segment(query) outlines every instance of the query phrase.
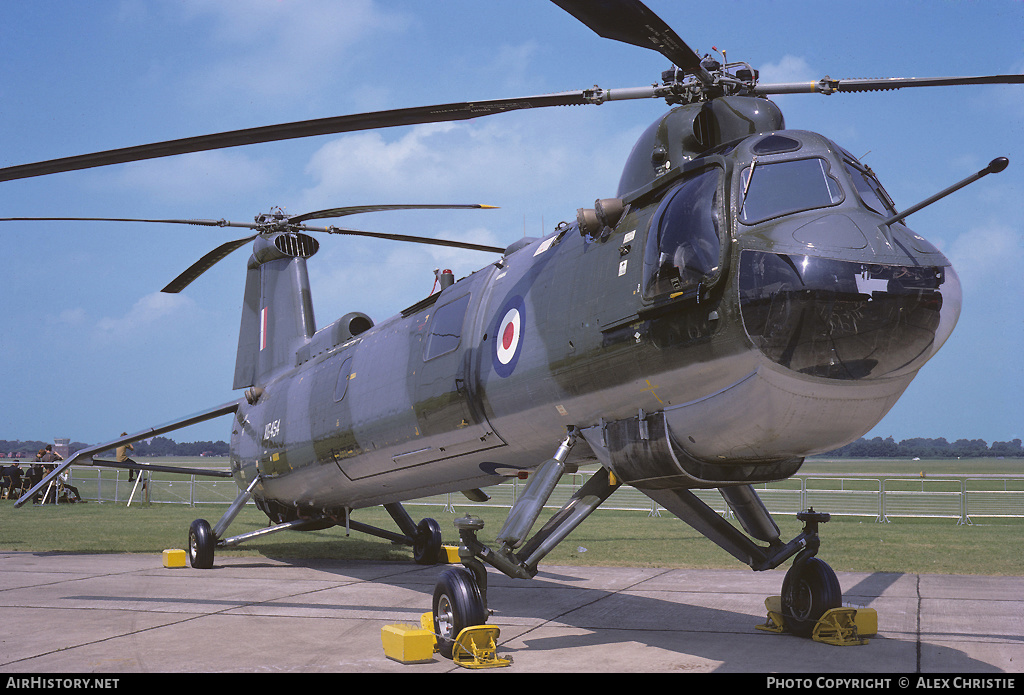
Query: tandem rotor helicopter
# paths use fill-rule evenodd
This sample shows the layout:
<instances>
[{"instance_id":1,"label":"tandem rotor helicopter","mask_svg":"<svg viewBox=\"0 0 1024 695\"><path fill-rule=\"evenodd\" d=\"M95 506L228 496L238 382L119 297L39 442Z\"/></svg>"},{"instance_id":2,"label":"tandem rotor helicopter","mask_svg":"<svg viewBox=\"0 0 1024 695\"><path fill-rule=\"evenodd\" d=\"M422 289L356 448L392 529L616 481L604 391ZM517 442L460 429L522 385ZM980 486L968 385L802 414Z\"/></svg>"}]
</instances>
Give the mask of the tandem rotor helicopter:
<instances>
[{"instance_id":1,"label":"tandem rotor helicopter","mask_svg":"<svg viewBox=\"0 0 1024 695\"><path fill-rule=\"evenodd\" d=\"M658 52L673 64L653 85L435 105L311 120L175 140L0 169L2 181L292 138L483 117L521 109L663 98L671 108L642 133L626 162L615 197L599 199L544 238L519 240L506 248L309 223L371 212L486 207L475 205L380 205L340 207L293 216L276 209L248 223L214 220L95 218L5 218L124 221L243 228L246 236L218 245L163 289L178 293L219 261L250 243L233 386L242 396L172 422L77 452L35 487L40 490L71 464L119 466L92 458L99 452L222 416L232 419L230 473L240 493L215 524L198 518L187 532L191 566L212 568L217 550L281 531L342 526L411 546L417 563L434 564L441 549L441 529L434 519L413 520L401 503L451 491L484 500L485 488L528 473L528 484L490 545L477 538L483 524L471 517L457 520L462 565L441 572L431 605L442 651L449 655L457 633L487 618L487 567L522 580L534 577L543 558L623 484L637 488L753 570L771 570L793 559L782 585L783 612L790 631L807 636L820 616L843 600L836 574L819 557L818 527L829 515L809 509L797 515L805 529L786 541L752 485L794 476L805 457L840 447L873 429L949 336L959 317L961 298L957 275L941 251L907 226L907 216L1009 163L1005 158L910 208L898 211L872 170L835 142L815 132L788 129L771 95L895 90L909 87L1024 83L1023 75L940 78L823 79L808 83L762 84L751 65L699 55L640 0L551 0L602 37ZM306 262L320 249L314 234L358 235L492 252L497 259L466 277L440 274L440 290L379 323L356 310L323 327L314 321ZM534 531L543 508L563 474L594 462L601 467L561 509ZM230 537L226 530L250 499L270 518L270 527ZM380 505L390 512L398 532L357 522L358 510ZM692 493L717 488L740 524L738 529Z\"/></svg>"}]
</instances>

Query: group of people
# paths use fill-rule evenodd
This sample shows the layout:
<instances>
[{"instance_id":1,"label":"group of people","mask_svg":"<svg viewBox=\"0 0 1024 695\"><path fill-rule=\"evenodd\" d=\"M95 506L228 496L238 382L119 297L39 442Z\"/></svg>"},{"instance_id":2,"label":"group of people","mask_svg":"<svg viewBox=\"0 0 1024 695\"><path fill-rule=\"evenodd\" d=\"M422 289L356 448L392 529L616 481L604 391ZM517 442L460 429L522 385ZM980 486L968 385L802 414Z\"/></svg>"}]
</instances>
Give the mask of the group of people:
<instances>
[{"instance_id":1,"label":"group of people","mask_svg":"<svg viewBox=\"0 0 1024 695\"><path fill-rule=\"evenodd\" d=\"M51 444L37 452L35 461L27 471L22 471L20 462L16 461L11 465L0 468L0 497L7 499L24 493L36 486L44 477L54 470L56 464L64 458L54 451ZM70 485L66 470L59 477L55 484L42 491L37 492L34 502L43 503L60 501L75 502L84 502L76 486Z\"/></svg>"}]
</instances>

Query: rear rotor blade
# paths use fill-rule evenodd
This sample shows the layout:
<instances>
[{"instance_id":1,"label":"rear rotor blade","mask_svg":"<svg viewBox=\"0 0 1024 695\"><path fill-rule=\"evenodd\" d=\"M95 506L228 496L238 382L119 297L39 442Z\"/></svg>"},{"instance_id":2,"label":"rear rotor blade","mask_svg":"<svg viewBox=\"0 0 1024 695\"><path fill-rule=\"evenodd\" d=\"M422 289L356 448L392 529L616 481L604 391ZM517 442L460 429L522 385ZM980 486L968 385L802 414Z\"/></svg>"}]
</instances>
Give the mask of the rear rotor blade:
<instances>
[{"instance_id":1,"label":"rear rotor blade","mask_svg":"<svg viewBox=\"0 0 1024 695\"><path fill-rule=\"evenodd\" d=\"M711 84L711 77L701 66L700 58L660 17L638 0L551 0L557 5L572 15L600 36L657 51L685 72L693 73L705 84Z\"/></svg>"},{"instance_id":2,"label":"rear rotor blade","mask_svg":"<svg viewBox=\"0 0 1024 695\"><path fill-rule=\"evenodd\" d=\"M258 234L225 243L208 253L183 272L165 287L161 291L165 293L179 293L192 282L218 262L233 252L256 238Z\"/></svg>"},{"instance_id":3,"label":"rear rotor blade","mask_svg":"<svg viewBox=\"0 0 1024 695\"><path fill-rule=\"evenodd\" d=\"M478 204L387 204L381 205L350 206L323 210L307 213L289 218L289 223L300 223L308 220L333 218L362 213L395 210L427 210L450 209L497 209L497 206Z\"/></svg>"},{"instance_id":4,"label":"rear rotor blade","mask_svg":"<svg viewBox=\"0 0 1024 695\"><path fill-rule=\"evenodd\" d=\"M313 227L297 223L302 220L335 217L374 211L412 209L495 209L495 206L476 204L463 205L453 204L414 204L410 205L388 205L354 206L324 210L264 224L231 222L226 220L150 219L132 218L72 217L22 217L0 218L0 222L57 221L76 221L154 223L243 228L259 230L257 234L224 243L205 255L173 280L162 291L168 293L178 293L218 262L257 237L261 233L277 231L304 231L367 237L454 248L495 253L504 253L504 248L473 243L408 235L375 232L334 227Z\"/></svg>"},{"instance_id":5,"label":"rear rotor blade","mask_svg":"<svg viewBox=\"0 0 1024 695\"><path fill-rule=\"evenodd\" d=\"M467 242L453 241L442 239L387 233L369 232L362 230L356 230L334 227L312 227L300 225L295 228L299 230L344 235L350 235L409 242L414 243L497 253L504 253L505 248L484 245Z\"/></svg>"},{"instance_id":6,"label":"rear rotor blade","mask_svg":"<svg viewBox=\"0 0 1024 695\"><path fill-rule=\"evenodd\" d=\"M468 119L522 109L594 103L591 90L545 95L426 106L332 117L238 130L148 144L9 167L0 169L0 182L64 172L183 154L291 139L379 128Z\"/></svg>"}]
</instances>

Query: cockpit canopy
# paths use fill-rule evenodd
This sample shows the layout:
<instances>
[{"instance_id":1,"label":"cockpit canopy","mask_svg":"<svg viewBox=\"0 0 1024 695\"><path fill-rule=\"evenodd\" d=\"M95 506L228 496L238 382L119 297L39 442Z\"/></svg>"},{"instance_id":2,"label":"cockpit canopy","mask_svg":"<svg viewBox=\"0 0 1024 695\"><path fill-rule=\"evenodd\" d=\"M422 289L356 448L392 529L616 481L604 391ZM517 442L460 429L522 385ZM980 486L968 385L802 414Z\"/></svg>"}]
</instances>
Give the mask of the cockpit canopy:
<instances>
[{"instance_id":1,"label":"cockpit canopy","mask_svg":"<svg viewBox=\"0 0 1024 695\"><path fill-rule=\"evenodd\" d=\"M893 203L872 171L857 160L854 156L817 135L796 133L784 134L772 133L758 140L750 147L751 162L741 170L739 223L751 225L801 211L837 206L846 200L845 187L840 181L842 175L832 157L824 157L821 145L825 144L838 154L858 196L867 208L876 213L887 217L895 214ZM804 137L814 139L816 147L804 147Z\"/></svg>"},{"instance_id":2,"label":"cockpit canopy","mask_svg":"<svg viewBox=\"0 0 1024 695\"><path fill-rule=\"evenodd\" d=\"M960 288L956 274L942 254L908 230L883 223L897 211L873 172L848 152L818 134L800 131L780 131L740 139L709 150L664 184L665 191L651 220L645 246L643 296L648 303L697 296L700 301L720 277L729 260L730 240L735 238L740 312L748 337L773 363L808 376L839 380L876 379L919 368L949 336L960 310Z\"/></svg>"},{"instance_id":3,"label":"cockpit canopy","mask_svg":"<svg viewBox=\"0 0 1024 695\"><path fill-rule=\"evenodd\" d=\"M722 249L721 235L725 226L723 172L720 166L711 166L689 175L665 195L651 222L644 254L644 296L650 299L661 295L677 296L697 292L700 285L713 282L720 272Z\"/></svg>"}]
</instances>

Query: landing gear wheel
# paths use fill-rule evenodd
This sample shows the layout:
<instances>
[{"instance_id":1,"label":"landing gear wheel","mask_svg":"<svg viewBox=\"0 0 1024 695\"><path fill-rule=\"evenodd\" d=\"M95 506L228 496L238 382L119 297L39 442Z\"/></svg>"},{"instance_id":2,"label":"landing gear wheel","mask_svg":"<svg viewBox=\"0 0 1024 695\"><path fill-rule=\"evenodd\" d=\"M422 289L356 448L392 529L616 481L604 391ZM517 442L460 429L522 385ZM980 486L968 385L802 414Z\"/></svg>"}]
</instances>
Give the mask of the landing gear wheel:
<instances>
[{"instance_id":1,"label":"landing gear wheel","mask_svg":"<svg viewBox=\"0 0 1024 695\"><path fill-rule=\"evenodd\" d=\"M486 611L480 591L471 572L463 567L455 567L444 571L440 576L434 591L432 605L434 631L438 636L438 649L445 658L452 658L454 643L459 633L467 627L484 624L486 620Z\"/></svg>"},{"instance_id":2,"label":"landing gear wheel","mask_svg":"<svg viewBox=\"0 0 1024 695\"><path fill-rule=\"evenodd\" d=\"M837 577L829 565L815 556L802 561L797 560L785 576L782 587L782 610L786 629L797 636L809 637L820 617L827 611L841 606L842 593Z\"/></svg>"},{"instance_id":3,"label":"landing gear wheel","mask_svg":"<svg viewBox=\"0 0 1024 695\"><path fill-rule=\"evenodd\" d=\"M209 524L205 519L196 519L190 526L188 538L188 552L191 567L201 569L209 569L213 567L214 555L216 540Z\"/></svg>"},{"instance_id":4,"label":"landing gear wheel","mask_svg":"<svg viewBox=\"0 0 1024 695\"><path fill-rule=\"evenodd\" d=\"M426 565L437 564L442 545L442 539L440 525L434 519L426 518L419 523L414 540L413 549L414 559L417 564Z\"/></svg>"}]
</instances>

